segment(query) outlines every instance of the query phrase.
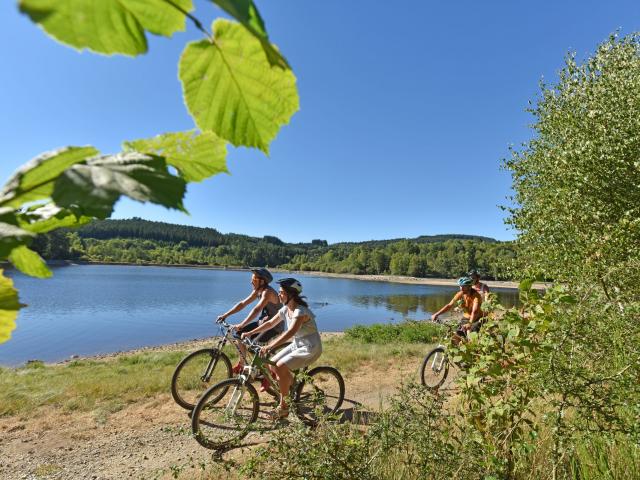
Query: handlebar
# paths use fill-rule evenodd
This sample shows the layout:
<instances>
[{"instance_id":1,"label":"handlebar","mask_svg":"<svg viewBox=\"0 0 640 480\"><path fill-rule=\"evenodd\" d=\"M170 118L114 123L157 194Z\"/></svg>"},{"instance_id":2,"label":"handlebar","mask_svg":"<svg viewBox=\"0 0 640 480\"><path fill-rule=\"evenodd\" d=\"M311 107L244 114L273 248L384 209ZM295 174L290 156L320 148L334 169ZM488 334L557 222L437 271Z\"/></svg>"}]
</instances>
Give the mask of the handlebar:
<instances>
[{"instance_id":1,"label":"handlebar","mask_svg":"<svg viewBox=\"0 0 640 480\"><path fill-rule=\"evenodd\" d=\"M249 349L251 351L257 355L262 347L261 345L249 338L243 338L235 332L232 335L234 339L235 339L245 344ZM216 320L216 322L228 331L232 330L232 326L224 320Z\"/></svg>"}]
</instances>

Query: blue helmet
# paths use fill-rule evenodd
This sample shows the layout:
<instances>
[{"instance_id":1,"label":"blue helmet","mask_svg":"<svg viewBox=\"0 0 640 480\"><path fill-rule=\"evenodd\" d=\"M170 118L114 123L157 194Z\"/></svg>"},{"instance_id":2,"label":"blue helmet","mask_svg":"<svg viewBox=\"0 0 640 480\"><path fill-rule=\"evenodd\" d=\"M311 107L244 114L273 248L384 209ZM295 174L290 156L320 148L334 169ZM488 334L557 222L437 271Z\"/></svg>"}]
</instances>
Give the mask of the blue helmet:
<instances>
[{"instance_id":1,"label":"blue helmet","mask_svg":"<svg viewBox=\"0 0 640 480\"><path fill-rule=\"evenodd\" d=\"M462 277L457 280L458 287L459 286L471 286L473 285L473 281L471 278L467 277Z\"/></svg>"},{"instance_id":2,"label":"blue helmet","mask_svg":"<svg viewBox=\"0 0 640 480\"><path fill-rule=\"evenodd\" d=\"M295 290L299 295L302 291L302 286L300 282L294 278L283 278L285 279L278 280L277 283L283 287L288 288Z\"/></svg>"}]
</instances>

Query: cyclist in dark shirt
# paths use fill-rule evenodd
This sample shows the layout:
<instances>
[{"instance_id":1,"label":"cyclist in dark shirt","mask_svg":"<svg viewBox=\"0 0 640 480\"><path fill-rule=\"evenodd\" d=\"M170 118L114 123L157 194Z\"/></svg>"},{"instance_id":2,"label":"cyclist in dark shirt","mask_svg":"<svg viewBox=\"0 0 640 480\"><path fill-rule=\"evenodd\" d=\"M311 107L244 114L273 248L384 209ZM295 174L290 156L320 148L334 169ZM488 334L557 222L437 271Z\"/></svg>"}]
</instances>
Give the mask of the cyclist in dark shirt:
<instances>
[{"instance_id":1,"label":"cyclist in dark shirt","mask_svg":"<svg viewBox=\"0 0 640 480\"><path fill-rule=\"evenodd\" d=\"M281 307L277 292L268 284L273 280L271 273L265 268L253 268L251 283L253 289L249 296L239 302L235 305L227 312L218 317L219 320L223 320L245 308L245 307L258 299L258 303L251 310L244 320L232 327L239 334L253 330L267 320L273 317ZM261 342L266 342L279 335L283 332L283 327L279 326L260 335L253 336L253 339ZM241 372L244 366L241 356L237 365L233 368L233 372L237 374ZM237 342L238 348L246 355L246 347L241 342Z\"/></svg>"}]
</instances>

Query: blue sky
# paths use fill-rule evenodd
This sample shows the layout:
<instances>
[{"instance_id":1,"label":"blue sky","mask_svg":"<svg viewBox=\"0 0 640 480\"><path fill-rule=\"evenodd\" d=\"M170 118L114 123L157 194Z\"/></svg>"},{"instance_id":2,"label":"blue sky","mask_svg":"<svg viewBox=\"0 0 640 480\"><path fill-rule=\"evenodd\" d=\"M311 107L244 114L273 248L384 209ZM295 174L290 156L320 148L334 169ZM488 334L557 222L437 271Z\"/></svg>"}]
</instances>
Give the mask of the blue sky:
<instances>
[{"instance_id":1,"label":"blue sky","mask_svg":"<svg viewBox=\"0 0 640 480\"><path fill-rule=\"evenodd\" d=\"M230 149L228 164L231 175L220 175L189 188L185 203L191 215L121 200L113 216L122 219L134 216L258 236L275 235L291 243L319 238L332 242L405 237L444 233L478 234L507 240L515 235L503 225L503 212L498 208L510 193L510 176L498 167L511 146L529 138L527 101L536 97L541 77L553 82L568 50L584 57L617 28L624 34L640 28L640 3L636 1L408 1L400 2L257 0L271 37L287 57L297 75L302 108L271 145L271 157L246 149ZM119 151L122 141L194 127L183 103L176 65L185 43L201 37L192 27L170 39L150 37L150 53L136 59L80 53L53 41L16 10L15 1L0 2L0 57L2 61L0 97L0 178L6 179L16 168L37 154L60 146L92 144L105 153ZM208 25L221 12L208 1L196 0L196 15Z\"/></svg>"}]
</instances>

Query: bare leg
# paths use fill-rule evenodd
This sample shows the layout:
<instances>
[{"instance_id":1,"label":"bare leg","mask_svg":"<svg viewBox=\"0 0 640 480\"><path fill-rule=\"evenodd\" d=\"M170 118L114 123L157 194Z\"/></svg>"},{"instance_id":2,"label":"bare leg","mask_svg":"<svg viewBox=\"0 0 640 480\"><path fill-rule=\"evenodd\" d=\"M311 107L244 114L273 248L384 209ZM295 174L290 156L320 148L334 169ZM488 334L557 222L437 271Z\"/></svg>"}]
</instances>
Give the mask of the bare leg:
<instances>
[{"instance_id":1,"label":"bare leg","mask_svg":"<svg viewBox=\"0 0 640 480\"><path fill-rule=\"evenodd\" d=\"M281 396L280 404L280 408L284 410L288 409L285 399L289 394L289 390L292 384L293 380L293 376L286 364L280 364L279 361L275 368L279 381L280 392Z\"/></svg>"}]
</instances>

